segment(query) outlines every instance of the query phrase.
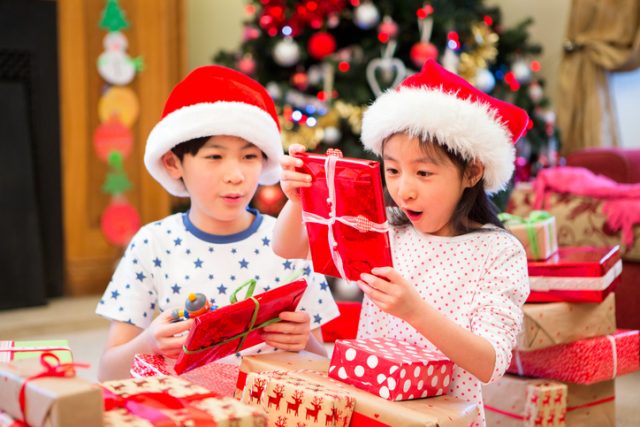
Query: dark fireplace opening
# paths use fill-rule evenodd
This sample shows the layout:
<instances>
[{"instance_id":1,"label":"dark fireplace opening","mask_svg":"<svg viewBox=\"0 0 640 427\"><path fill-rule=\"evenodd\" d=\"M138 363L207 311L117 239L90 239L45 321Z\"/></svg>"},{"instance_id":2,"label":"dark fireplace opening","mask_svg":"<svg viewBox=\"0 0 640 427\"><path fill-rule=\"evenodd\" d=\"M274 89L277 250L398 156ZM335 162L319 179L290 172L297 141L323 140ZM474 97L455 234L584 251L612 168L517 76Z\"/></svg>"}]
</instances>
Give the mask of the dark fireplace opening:
<instances>
[{"instance_id":1,"label":"dark fireplace opening","mask_svg":"<svg viewBox=\"0 0 640 427\"><path fill-rule=\"evenodd\" d=\"M3 163L0 168L0 309L45 304L48 298L63 295L63 249L59 117L56 2L39 0L0 0L0 155Z\"/></svg>"}]
</instances>

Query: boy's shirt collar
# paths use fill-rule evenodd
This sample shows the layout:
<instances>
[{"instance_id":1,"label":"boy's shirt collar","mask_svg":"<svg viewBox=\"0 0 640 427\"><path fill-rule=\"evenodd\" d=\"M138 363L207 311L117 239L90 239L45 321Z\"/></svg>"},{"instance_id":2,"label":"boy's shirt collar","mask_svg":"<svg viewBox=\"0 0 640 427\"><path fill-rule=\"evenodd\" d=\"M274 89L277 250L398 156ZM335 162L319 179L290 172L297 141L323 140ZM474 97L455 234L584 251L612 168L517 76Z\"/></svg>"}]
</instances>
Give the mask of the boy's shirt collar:
<instances>
[{"instance_id":1,"label":"boy's shirt collar","mask_svg":"<svg viewBox=\"0 0 640 427\"><path fill-rule=\"evenodd\" d=\"M247 211L251 213L256 217L248 228L238 233L227 235L218 235L205 232L197 228L189 219L189 211L182 213L182 219L183 223L189 233L202 240L211 243L215 243L222 244L238 242L246 239L257 231L262 223L263 219L263 215L256 209L247 207Z\"/></svg>"}]
</instances>

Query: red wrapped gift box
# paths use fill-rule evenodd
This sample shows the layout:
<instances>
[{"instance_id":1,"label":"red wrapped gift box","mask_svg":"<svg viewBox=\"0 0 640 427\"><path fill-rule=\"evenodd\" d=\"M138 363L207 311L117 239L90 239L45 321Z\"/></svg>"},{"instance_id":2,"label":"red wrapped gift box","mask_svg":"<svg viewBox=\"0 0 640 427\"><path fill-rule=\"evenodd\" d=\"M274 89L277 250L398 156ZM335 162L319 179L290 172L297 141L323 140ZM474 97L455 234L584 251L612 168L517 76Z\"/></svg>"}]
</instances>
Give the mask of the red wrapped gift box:
<instances>
[{"instance_id":1,"label":"red wrapped gift box","mask_svg":"<svg viewBox=\"0 0 640 427\"><path fill-rule=\"evenodd\" d=\"M440 352L428 350L402 341L383 338L374 338L363 340L340 340L336 341L329 369L329 376L389 400L409 400L446 394L452 375L453 363Z\"/></svg>"},{"instance_id":2,"label":"red wrapped gift box","mask_svg":"<svg viewBox=\"0 0 640 427\"><path fill-rule=\"evenodd\" d=\"M322 335L324 342L334 342L338 339L356 339L358 324L362 306L362 302L352 301L337 301L337 305L340 312L340 316L321 326Z\"/></svg>"},{"instance_id":3,"label":"red wrapped gift box","mask_svg":"<svg viewBox=\"0 0 640 427\"><path fill-rule=\"evenodd\" d=\"M180 375L180 377L214 392L218 395L232 397L234 393L239 373L239 367L236 365L216 362L212 362L187 372ZM130 371L131 377L136 378L162 376L177 376L174 366L175 360L166 358L158 354L136 354Z\"/></svg>"},{"instance_id":4,"label":"red wrapped gift box","mask_svg":"<svg viewBox=\"0 0 640 427\"><path fill-rule=\"evenodd\" d=\"M613 291L619 282L622 269L619 246L612 247L561 247L555 254L545 261L528 261L528 268L531 291L526 302L553 302L557 301L576 302L602 302L609 293Z\"/></svg>"},{"instance_id":5,"label":"red wrapped gift box","mask_svg":"<svg viewBox=\"0 0 640 427\"><path fill-rule=\"evenodd\" d=\"M280 286L255 296L251 296L255 281L251 281L239 288L236 292L251 282L247 299L225 306L194 318L194 325L190 331L182 352L175 363L175 371L180 374L257 344L263 342L258 329L279 320L278 315L284 311L294 311L308 285L303 278L294 282Z\"/></svg>"},{"instance_id":6,"label":"red wrapped gift box","mask_svg":"<svg viewBox=\"0 0 640 427\"><path fill-rule=\"evenodd\" d=\"M363 272L369 273L373 267L392 266L392 261L379 164L375 161L347 158L342 158L337 149L325 155L298 152L295 156L303 160L304 165L297 170L312 175L312 187L301 188L301 199L303 210L303 219L308 233L314 270L320 273L349 280L358 280Z\"/></svg>"},{"instance_id":7,"label":"red wrapped gift box","mask_svg":"<svg viewBox=\"0 0 640 427\"><path fill-rule=\"evenodd\" d=\"M635 330L628 331L618 330L615 334L582 340L531 351L514 351L511 364L507 372L525 376L545 378L580 384L590 384L611 379L640 369L640 344L639 331Z\"/></svg>"}]
</instances>

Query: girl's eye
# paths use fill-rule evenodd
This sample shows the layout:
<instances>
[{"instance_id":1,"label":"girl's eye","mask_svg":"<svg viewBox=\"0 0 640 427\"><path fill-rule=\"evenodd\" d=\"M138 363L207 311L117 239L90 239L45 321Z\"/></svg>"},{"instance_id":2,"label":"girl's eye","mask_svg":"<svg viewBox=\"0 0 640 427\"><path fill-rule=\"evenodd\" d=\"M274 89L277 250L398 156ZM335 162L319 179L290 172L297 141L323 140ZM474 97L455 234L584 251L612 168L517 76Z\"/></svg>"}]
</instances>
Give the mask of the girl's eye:
<instances>
[{"instance_id":1,"label":"girl's eye","mask_svg":"<svg viewBox=\"0 0 640 427\"><path fill-rule=\"evenodd\" d=\"M211 159L217 160L222 159L222 156L218 154L212 154L207 156L210 160Z\"/></svg>"},{"instance_id":2,"label":"girl's eye","mask_svg":"<svg viewBox=\"0 0 640 427\"><path fill-rule=\"evenodd\" d=\"M418 176L425 177L431 176L432 174L431 172L422 170L423 171L418 171Z\"/></svg>"},{"instance_id":3,"label":"girl's eye","mask_svg":"<svg viewBox=\"0 0 640 427\"><path fill-rule=\"evenodd\" d=\"M387 175L394 175L398 173L397 169L393 168L386 168L385 171Z\"/></svg>"}]
</instances>

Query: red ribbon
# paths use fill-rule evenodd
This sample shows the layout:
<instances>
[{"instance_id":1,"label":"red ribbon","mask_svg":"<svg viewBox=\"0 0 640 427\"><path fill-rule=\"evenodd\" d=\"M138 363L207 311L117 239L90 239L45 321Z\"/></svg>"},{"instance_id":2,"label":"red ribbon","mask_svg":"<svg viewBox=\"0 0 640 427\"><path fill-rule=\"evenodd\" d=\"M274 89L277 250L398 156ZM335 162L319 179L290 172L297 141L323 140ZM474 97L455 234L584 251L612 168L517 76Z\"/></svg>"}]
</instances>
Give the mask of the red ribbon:
<instances>
[{"instance_id":1,"label":"red ribbon","mask_svg":"<svg viewBox=\"0 0 640 427\"><path fill-rule=\"evenodd\" d=\"M191 401L199 400L213 397L218 398L221 396L216 393L208 393L196 394L186 397L178 398L162 392L145 392L133 394L125 397L120 396L105 388L104 391L104 402L106 411L118 408L126 409L129 413L135 415L148 421L157 427L178 427L184 425L173 419L163 411L182 411L179 417L190 421L194 427L216 427L218 424L213 419L211 414L203 410L190 405Z\"/></svg>"},{"instance_id":2,"label":"red ribbon","mask_svg":"<svg viewBox=\"0 0 640 427\"><path fill-rule=\"evenodd\" d=\"M54 354L49 352L45 352L40 355L40 363L46 370L31 376L25 379L20 389L19 396L19 402L23 420L26 424L26 387L29 382L39 378L50 377L65 377L69 378L75 376L75 367L88 368L90 365L83 363L60 363L59 358ZM46 359L52 359L51 363Z\"/></svg>"}]
</instances>

